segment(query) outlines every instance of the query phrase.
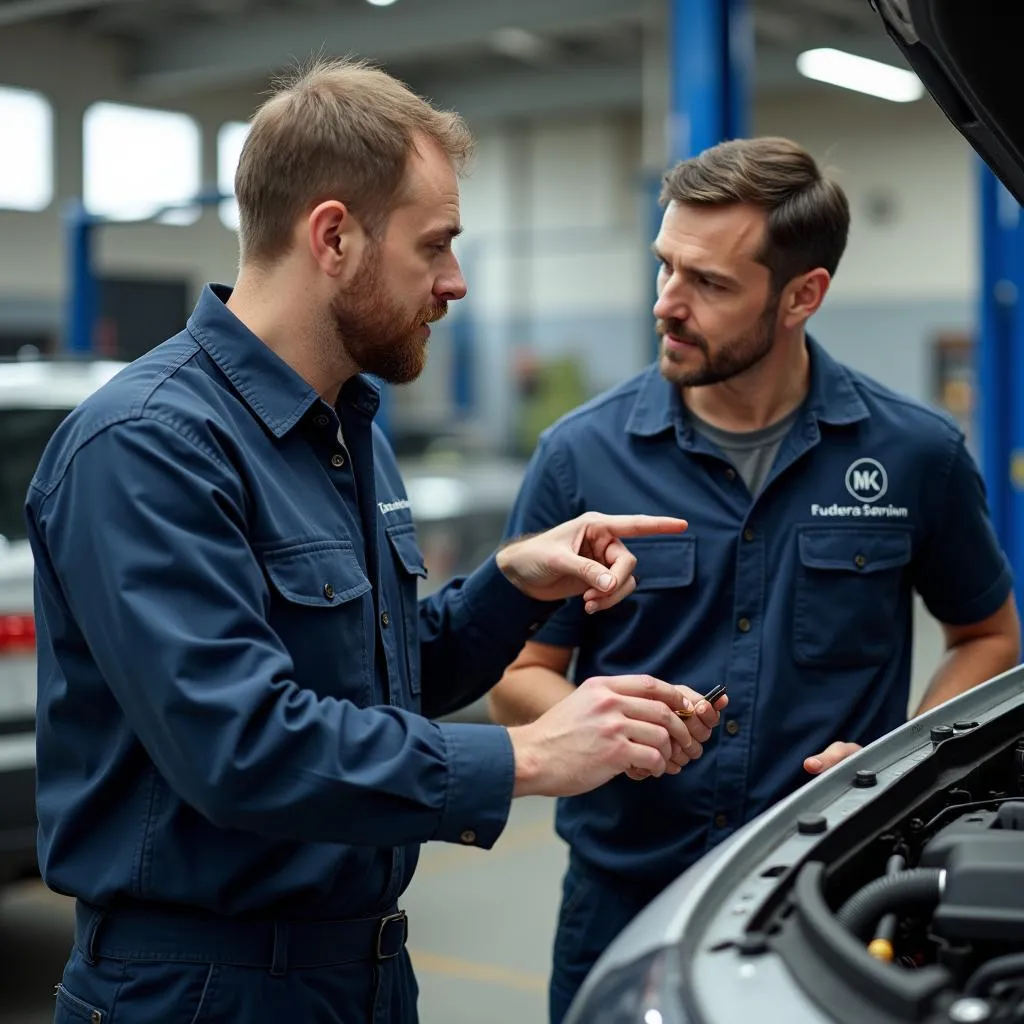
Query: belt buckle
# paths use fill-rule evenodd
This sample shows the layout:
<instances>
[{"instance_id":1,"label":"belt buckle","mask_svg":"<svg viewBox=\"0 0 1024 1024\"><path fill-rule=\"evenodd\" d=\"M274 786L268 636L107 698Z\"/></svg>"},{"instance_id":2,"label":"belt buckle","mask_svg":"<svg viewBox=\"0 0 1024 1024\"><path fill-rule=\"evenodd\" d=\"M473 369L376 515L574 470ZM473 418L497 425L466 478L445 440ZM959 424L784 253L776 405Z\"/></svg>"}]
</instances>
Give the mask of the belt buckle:
<instances>
[{"instance_id":1,"label":"belt buckle","mask_svg":"<svg viewBox=\"0 0 1024 1024\"><path fill-rule=\"evenodd\" d=\"M408 936L408 923L406 911L402 910L386 916L381 919L376 941L376 959L379 961L393 958L399 954L404 946ZM385 953L381 950L385 929L394 922L403 922L403 934L401 942L393 953Z\"/></svg>"}]
</instances>

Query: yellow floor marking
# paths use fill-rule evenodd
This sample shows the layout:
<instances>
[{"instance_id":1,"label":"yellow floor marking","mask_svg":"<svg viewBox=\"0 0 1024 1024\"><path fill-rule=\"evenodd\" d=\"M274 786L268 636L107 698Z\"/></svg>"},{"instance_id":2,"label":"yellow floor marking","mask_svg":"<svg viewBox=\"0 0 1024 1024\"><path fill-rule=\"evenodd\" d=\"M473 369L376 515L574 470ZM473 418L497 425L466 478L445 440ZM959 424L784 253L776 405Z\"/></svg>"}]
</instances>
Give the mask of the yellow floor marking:
<instances>
[{"instance_id":1,"label":"yellow floor marking","mask_svg":"<svg viewBox=\"0 0 1024 1024\"><path fill-rule=\"evenodd\" d=\"M457 958L410 949L410 955L416 971L443 975L465 981L471 981L495 985L516 990L544 994L547 990L547 978L540 974L494 965L478 963Z\"/></svg>"}]
</instances>

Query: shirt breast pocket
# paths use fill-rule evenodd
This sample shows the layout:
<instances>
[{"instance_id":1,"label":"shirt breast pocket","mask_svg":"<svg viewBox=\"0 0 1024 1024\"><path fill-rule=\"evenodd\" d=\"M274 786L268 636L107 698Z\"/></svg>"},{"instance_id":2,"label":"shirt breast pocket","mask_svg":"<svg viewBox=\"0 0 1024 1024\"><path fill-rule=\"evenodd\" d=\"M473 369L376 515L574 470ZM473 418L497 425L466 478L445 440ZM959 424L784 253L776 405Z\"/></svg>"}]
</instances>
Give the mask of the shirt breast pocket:
<instances>
[{"instance_id":1,"label":"shirt breast pocket","mask_svg":"<svg viewBox=\"0 0 1024 1024\"><path fill-rule=\"evenodd\" d=\"M270 624L289 650L295 669L296 682L320 694L347 698L364 703L368 701L372 690L369 667L367 627L372 618L371 585L358 561L352 542L330 540L305 542L262 552L261 559L271 590Z\"/></svg>"},{"instance_id":2,"label":"shirt breast pocket","mask_svg":"<svg viewBox=\"0 0 1024 1024\"><path fill-rule=\"evenodd\" d=\"M696 537L677 537L628 538L624 543L637 559L634 575L637 583L636 592L658 591L689 587L695 579Z\"/></svg>"},{"instance_id":3,"label":"shirt breast pocket","mask_svg":"<svg viewBox=\"0 0 1024 1024\"><path fill-rule=\"evenodd\" d=\"M585 638L584 647L600 650L602 672L648 672L668 678L680 670L676 664L679 654L681 624L688 622L695 609L697 596L696 577L696 538L691 536L627 538L624 543L637 560L633 573L637 588L630 597L598 615L588 616L584 622Z\"/></svg>"},{"instance_id":4,"label":"shirt breast pocket","mask_svg":"<svg viewBox=\"0 0 1024 1024\"><path fill-rule=\"evenodd\" d=\"M418 544L414 525L409 523L387 526L386 533L395 557L396 569L401 594L402 632L400 647L404 647L410 690L413 695L419 695L421 690L420 650L419 643L419 605L418 588L419 580L428 576L424 558Z\"/></svg>"},{"instance_id":5,"label":"shirt breast pocket","mask_svg":"<svg viewBox=\"0 0 1024 1024\"><path fill-rule=\"evenodd\" d=\"M906 587L903 577L912 556L911 530L881 526L861 528L802 527L797 533L798 562L794 604L794 659L800 667L842 669L880 666L895 654L904 624L899 612Z\"/></svg>"}]
</instances>

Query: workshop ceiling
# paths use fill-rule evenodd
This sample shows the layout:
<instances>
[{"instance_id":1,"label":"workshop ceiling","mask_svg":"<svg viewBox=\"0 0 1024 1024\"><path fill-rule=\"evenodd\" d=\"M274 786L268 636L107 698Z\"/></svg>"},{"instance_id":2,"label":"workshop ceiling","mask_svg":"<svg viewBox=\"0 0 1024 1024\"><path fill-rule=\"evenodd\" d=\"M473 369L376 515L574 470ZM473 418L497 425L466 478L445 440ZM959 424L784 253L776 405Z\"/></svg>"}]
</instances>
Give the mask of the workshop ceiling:
<instances>
[{"instance_id":1,"label":"workshop ceiling","mask_svg":"<svg viewBox=\"0 0 1024 1024\"><path fill-rule=\"evenodd\" d=\"M641 104L644 56L663 39L667 0L398 0L384 7L365 0L0 0L0 32L19 23L54 23L80 36L110 41L122 50L128 92L155 100L215 89L260 88L269 75L315 52L368 56L442 103L457 96L464 111L468 95L477 109L527 113L557 104L567 108L602 105L635 108ZM903 63L865 0L750 0L756 43L755 87L760 93L810 87L795 71L796 54L811 47L832 46L897 64Z\"/></svg>"}]
</instances>

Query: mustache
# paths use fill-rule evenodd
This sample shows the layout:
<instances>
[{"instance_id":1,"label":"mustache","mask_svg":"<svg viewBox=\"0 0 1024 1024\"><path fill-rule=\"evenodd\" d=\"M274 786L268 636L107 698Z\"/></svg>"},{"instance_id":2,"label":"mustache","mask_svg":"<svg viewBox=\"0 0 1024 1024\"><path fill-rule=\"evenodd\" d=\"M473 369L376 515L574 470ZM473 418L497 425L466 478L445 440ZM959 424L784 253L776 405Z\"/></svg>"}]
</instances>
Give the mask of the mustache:
<instances>
[{"instance_id":1,"label":"mustache","mask_svg":"<svg viewBox=\"0 0 1024 1024\"><path fill-rule=\"evenodd\" d=\"M670 335L681 340L694 344L707 354L707 341L701 336L690 332L680 320L672 318L667 319L657 319L655 327L656 332L659 337Z\"/></svg>"},{"instance_id":2,"label":"mustache","mask_svg":"<svg viewBox=\"0 0 1024 1024\"><path fill-rule=\"evenodd\" d=\"M423 314L421 318L422 323L427 324L437 322L446 316L448 312L448 304L446 303L438 303L428 308Z\"/></svg>"}]
</instances>

